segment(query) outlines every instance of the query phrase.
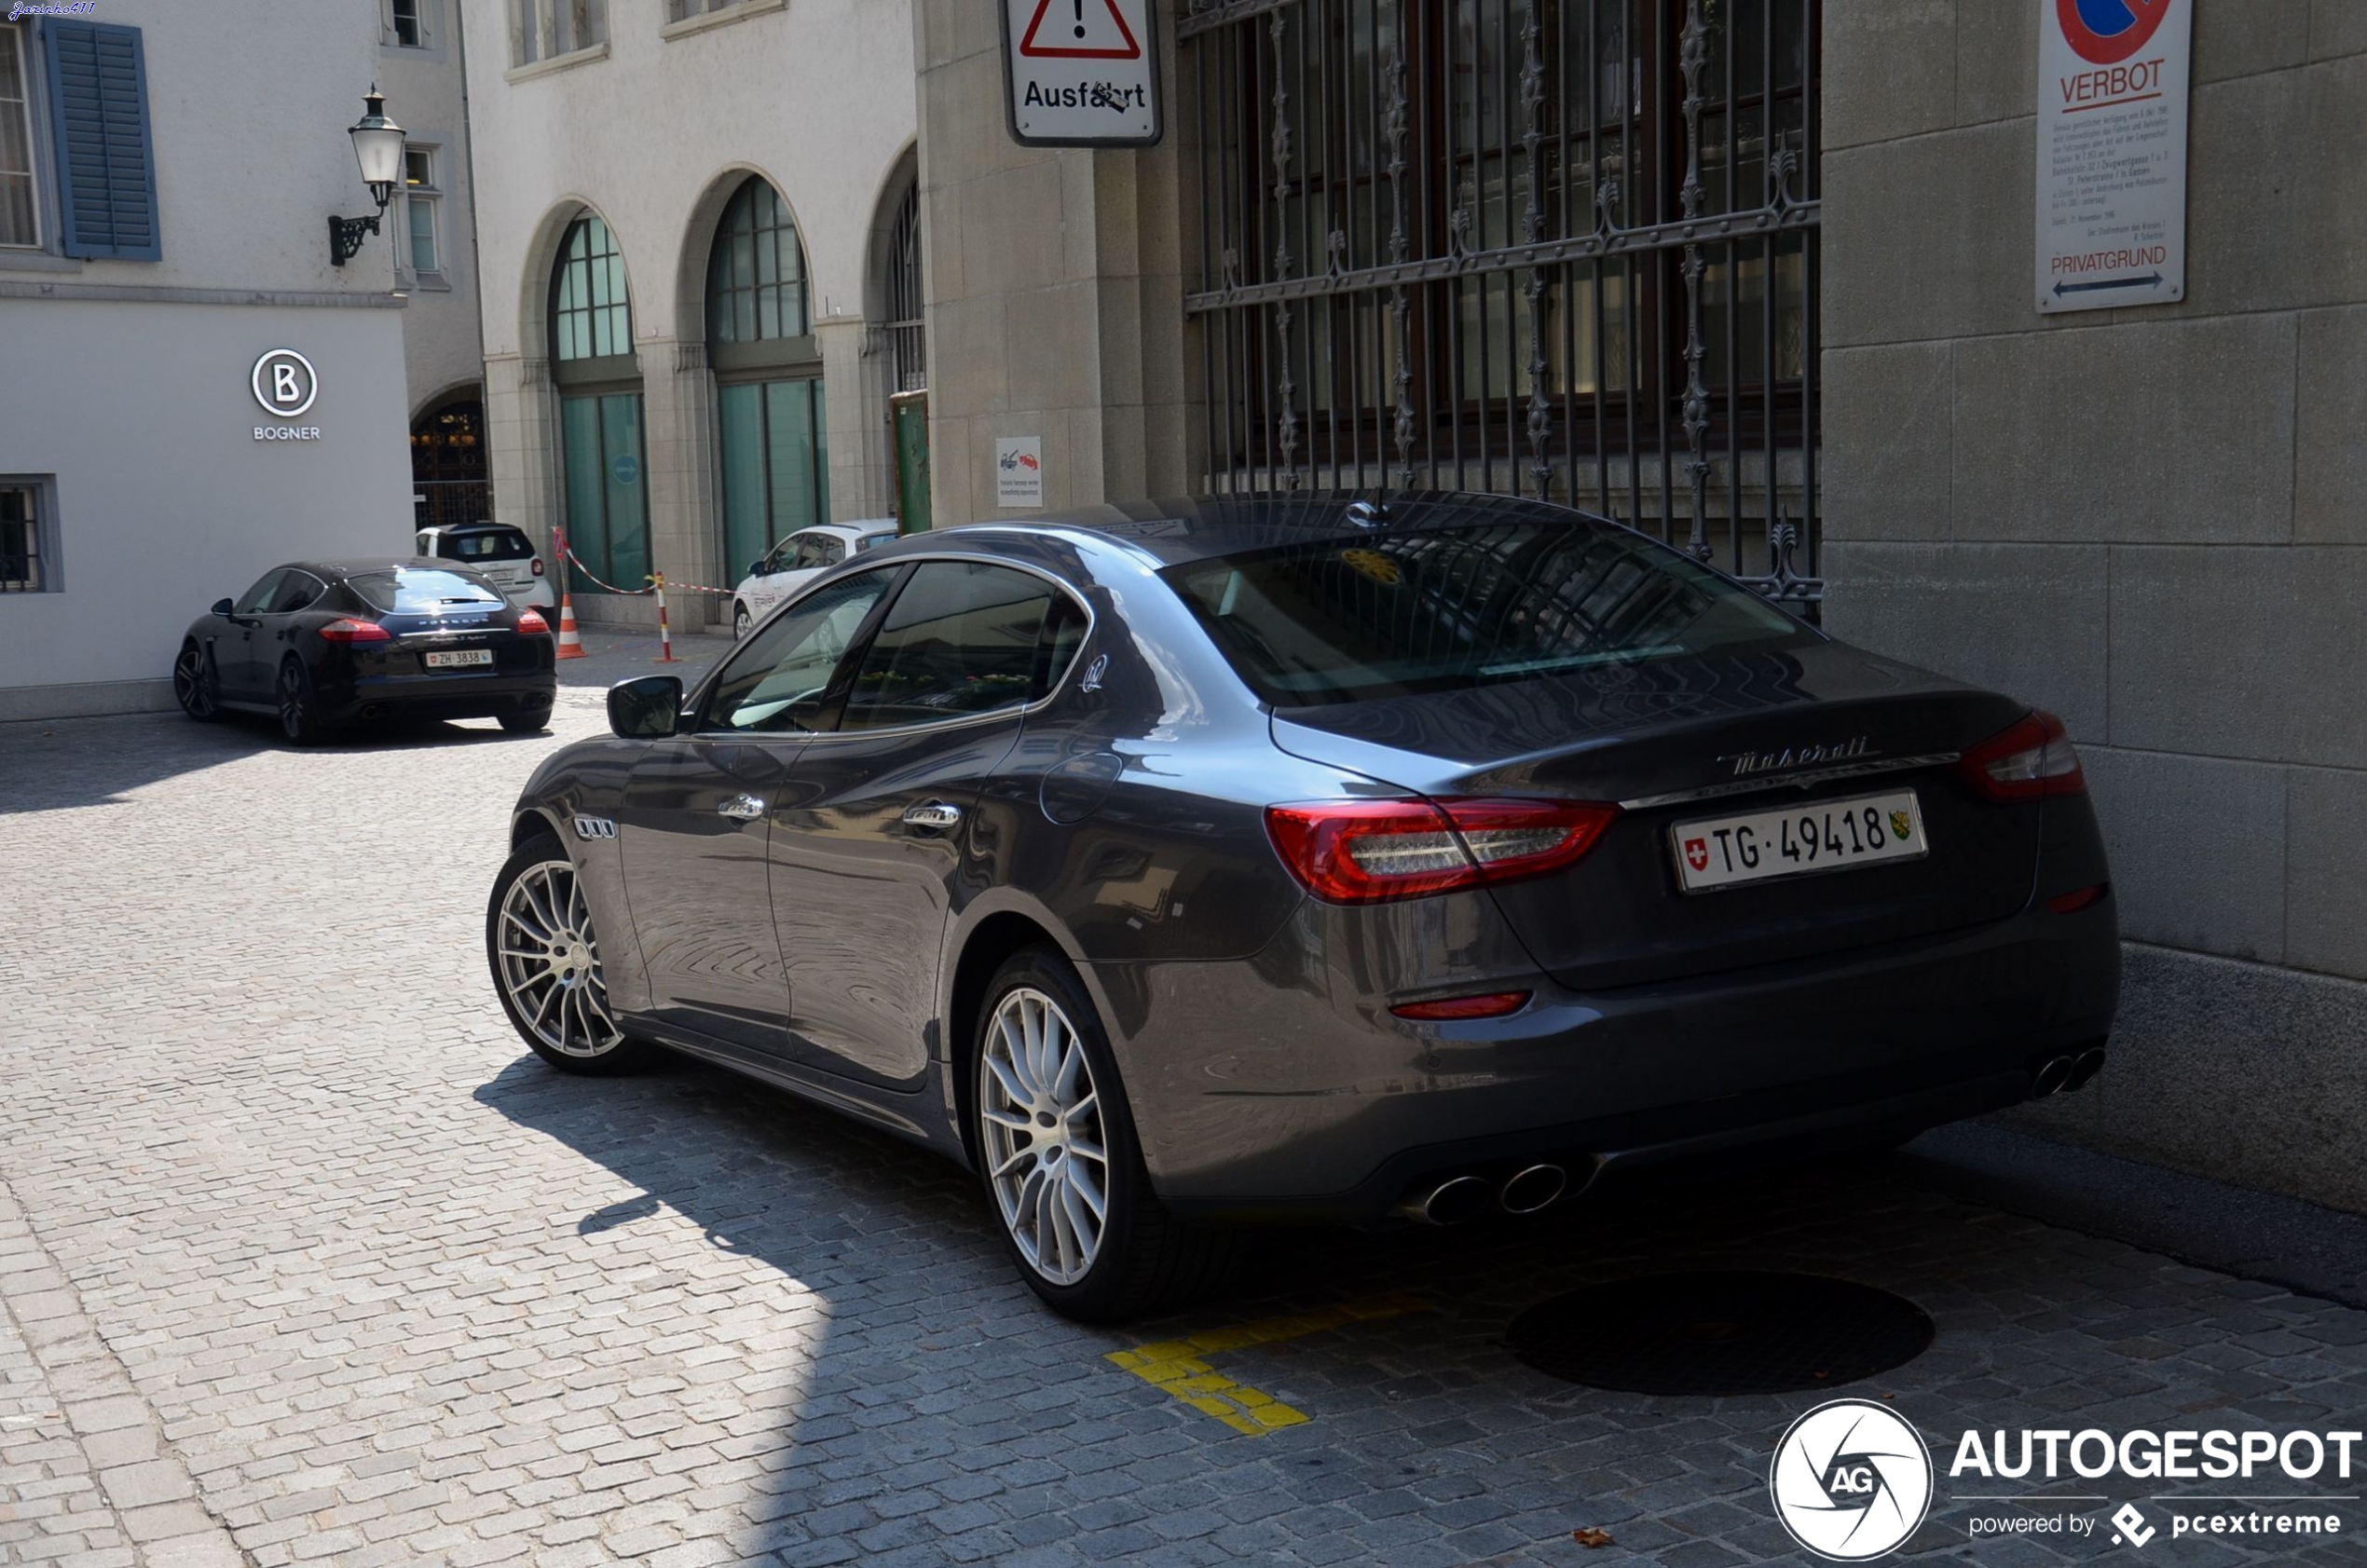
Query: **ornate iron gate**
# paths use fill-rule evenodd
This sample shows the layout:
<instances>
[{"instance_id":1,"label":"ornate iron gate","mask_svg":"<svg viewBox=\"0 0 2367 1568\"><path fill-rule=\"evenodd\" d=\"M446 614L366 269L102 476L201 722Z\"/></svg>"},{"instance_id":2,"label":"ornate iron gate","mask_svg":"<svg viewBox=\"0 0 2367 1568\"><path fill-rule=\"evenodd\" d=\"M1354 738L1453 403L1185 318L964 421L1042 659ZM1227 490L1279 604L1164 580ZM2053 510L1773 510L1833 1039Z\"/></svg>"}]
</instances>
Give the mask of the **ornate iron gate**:
<instances>
[{"instance_id":1,"label":"ornate iron gate","mask_svg":"<svg viewBox=\"0 0 2367 1568\"><path fill-rule=\"evenodd\" d=\"M1197 147L1200 288L1185 300L1199 331L1211 491L1389 485L1540 495L1616 516L1723 565L1777 600L1821 600L1816 561L1819 0L1182 0L1180 82Z\"/></svg>"}]
</instances>

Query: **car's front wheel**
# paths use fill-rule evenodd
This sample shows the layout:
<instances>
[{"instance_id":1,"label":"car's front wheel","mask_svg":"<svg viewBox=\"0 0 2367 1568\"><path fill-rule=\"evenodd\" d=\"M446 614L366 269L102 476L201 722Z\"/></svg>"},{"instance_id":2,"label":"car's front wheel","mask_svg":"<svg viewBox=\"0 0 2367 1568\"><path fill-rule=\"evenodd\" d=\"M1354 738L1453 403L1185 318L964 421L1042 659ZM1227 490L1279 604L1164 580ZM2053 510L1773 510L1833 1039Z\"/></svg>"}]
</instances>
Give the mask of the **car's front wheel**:
<instances>
[{"instance_id":1,"label":"car's front wheel","mask_svg":"<svg viewBox=\"0 0 2367 1568\"><path fill-rule=\"evenodd\" d=\"M732 620L732 633L735 640L745 640L752 628L752 619L745 604L735 603Z\"/></svg>"},{"instance_id":2,"label":"car's front wheel","mask_svg":"<svg viewBox=\"0 0 2367 1568\"><path fill-rule=\"evenodd\" d=\"M172 682L175 698L187 716L199 722L212 722L221 716L214 678L203 651L193 638L185 643L173 666Z\"/></svg>"},{"instance_id":3,"label":"car's front wheel","mask_svg":"<svg viewBox=\"0 0 2367 1568\"><path fill-rule=\"evenodd\" d=\"M648 1048L622 1033L611 1014L590 907L572 862L555 838L537 833L513 853L498 875L488 906L486 935L488 962L505 1012L522 1038L541 1058L563 1070L589 1073L612 1072L633 1064Z\"/></svg>"},{"instance_id":4,"label":"car's front wheel","mask_svg":"<svg viewBox=\"0 0 2367 1568\"><path fill-rule=\"evenodd\" d=\"M1052 1309L1079 1322L1115 1322L1186 1300L1220 1280L1238 1252L1238 1237L1182 1224L1162 1207L1151 1189L1115 1063L1099 1018L1073 968L1058 953L1037 948L1006 961L989 987L976 1043L973 1111L981 1174L1010 1251L1029 1287Z\"/></svg>"}]
</instances>

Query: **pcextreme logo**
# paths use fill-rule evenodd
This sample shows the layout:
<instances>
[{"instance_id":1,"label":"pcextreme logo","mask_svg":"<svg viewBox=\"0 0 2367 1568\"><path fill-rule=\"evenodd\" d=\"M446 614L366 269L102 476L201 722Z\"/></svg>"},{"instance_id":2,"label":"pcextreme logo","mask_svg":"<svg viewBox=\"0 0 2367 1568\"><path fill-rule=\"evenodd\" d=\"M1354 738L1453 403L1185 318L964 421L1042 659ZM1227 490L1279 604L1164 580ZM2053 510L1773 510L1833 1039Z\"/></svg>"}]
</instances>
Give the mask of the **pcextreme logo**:
<instances>
[{"instance_id":1,"label":"pcextreme logo","mask_svg":"<svg viewBox=\"0 0 2367 1568\"><path fill-rule=\"evenodd\" d=\"M1779 1520L1800 1547L1827 1561L1855 1562L1881 1557L1901 1546L1920 1527L1931 1507L1935 1476L1926 1446L1912 1425L1886 1406L1860 1399L1839 1399L1817 1407L1796 1420L1780 1439L1771 1469L1770 1489Z\"/></svg>"}]
</instances>

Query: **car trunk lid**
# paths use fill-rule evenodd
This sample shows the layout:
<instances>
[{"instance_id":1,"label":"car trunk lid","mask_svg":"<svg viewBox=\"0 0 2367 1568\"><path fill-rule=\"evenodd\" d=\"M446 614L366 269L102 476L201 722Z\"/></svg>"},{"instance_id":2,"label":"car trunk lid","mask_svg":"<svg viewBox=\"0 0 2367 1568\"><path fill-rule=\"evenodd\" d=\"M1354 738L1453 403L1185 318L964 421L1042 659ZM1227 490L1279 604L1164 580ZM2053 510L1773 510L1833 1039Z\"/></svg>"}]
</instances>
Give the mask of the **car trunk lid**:
<instances>
[{"instance_id":1,"label":"car trunk lid","mask_svg":"<svg viewBox=\"0 0 2367 1568\"><path fill-rule=\"evenodd\" d=\"M1978 798L1952 769L1955 756L2021 717L2021 704L1839 645L1821 643L1784 650L1640 662L1452 691L1277 710L1273 732L1282 749L1432 796L1570 798L1621 803L1624 811L1592 852L1567 870L1493 888L1495 901L1541 968L1568 985L1595 988L1656 982L1943 932L2006 918L2028 904L2036 865L2040 813L2034 803L2002 805ZM1929 851L1922 857L1859 864L1690 893L1681 887L1671 828L1677 824L1912 791Z\"/></svg>"}]
</instances>

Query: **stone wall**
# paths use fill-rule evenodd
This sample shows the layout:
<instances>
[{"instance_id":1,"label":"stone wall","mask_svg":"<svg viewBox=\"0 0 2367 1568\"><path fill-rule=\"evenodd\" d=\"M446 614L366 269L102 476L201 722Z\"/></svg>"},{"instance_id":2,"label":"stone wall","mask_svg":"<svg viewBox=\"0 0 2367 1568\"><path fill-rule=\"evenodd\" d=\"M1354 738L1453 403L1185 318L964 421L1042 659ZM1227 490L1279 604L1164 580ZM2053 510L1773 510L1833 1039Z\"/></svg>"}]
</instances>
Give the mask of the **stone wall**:
<instances>
[{"instance_id":1,"label":"stone wall","mask_svg":"<svg viewBox=\"0 0 2367 1568\"><path fill-rule=\"evenodd\" d=\"M2367 1210L2367 7L2341 0L2200 0L2195 20L2186 298L2175 305L2041 318L2032 307L2037 0L1826 0L1824 287L1827 625L1841 637L2011 691L2061 714L2081 748L2110 844L2130 959L2124 1019L2101 1088L2024 1114L2043 1130L2257 1185Z\"/></svg>"}]
</instances>

